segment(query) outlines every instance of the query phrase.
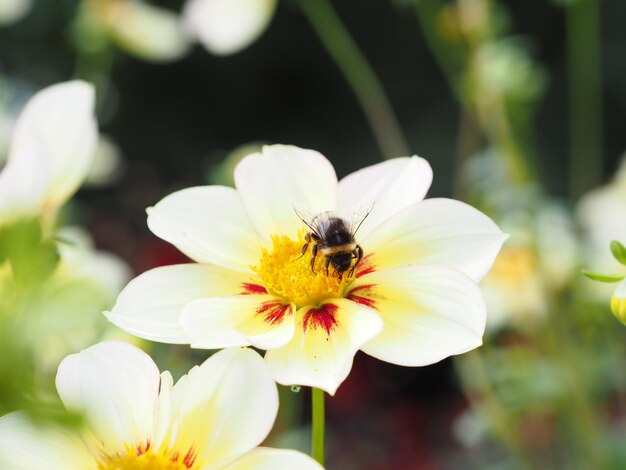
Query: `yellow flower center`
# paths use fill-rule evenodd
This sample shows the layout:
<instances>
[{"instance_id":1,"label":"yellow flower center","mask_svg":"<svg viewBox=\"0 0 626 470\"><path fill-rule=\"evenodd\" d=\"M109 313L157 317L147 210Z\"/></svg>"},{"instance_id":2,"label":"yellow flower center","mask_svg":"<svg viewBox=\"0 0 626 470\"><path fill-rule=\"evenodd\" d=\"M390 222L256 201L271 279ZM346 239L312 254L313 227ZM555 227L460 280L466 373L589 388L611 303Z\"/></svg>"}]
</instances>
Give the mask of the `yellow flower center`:
<instances>
[{"instance_id":1,"label":"yellow flower center","mask_svg":"<svg viewBox=\"0 0 626 470\"><path fill-rule=\"evenodd\" d=\"M536 256L529 248L523 247L510 247L502 250L498 256L489 274L490 278L506 283L516 284L530 279L536 272Z\"/></svg>"},{"instance_id":2,"label":"yellow flower center","mask_svg":"<svg viewBox=\"0 0 626 470\"><path fill-rule=\"evenodd\" d=\"M263 249L259 265L252 267L259 277L263 285L269 293L280 297L291 303L295 304L297 308L310 305L315 306L327 299L343 297L346 287L355 277L348 277L349 271L345 272L341 280L335 273L331 263L328 276L325 271L326 257L318 252L314 265L314 273L310 265L312 256L311 251L314 241L310 244L306 253L301 257L301 250L305 243L304 236L305 232L300 232L298 240L293 240L286 236L272 236L272 250Z\"/></svg>"},{"instance_id":3,"label":"yellow flower center","mask_svg":"<svg viewBox=\"0 0 626 470\"><path fill-rule=\"evenodd\" d=\"M107 456L104 461L98 464L98 470L191 470L198 467L195 464L196 457L194 451L189 451L186 455L182 455L177 452L169 453L153 452L148 445L148 449L144 449L140 447L134 449L129 447L124 455Z\"/></svg>"}]
</instances>

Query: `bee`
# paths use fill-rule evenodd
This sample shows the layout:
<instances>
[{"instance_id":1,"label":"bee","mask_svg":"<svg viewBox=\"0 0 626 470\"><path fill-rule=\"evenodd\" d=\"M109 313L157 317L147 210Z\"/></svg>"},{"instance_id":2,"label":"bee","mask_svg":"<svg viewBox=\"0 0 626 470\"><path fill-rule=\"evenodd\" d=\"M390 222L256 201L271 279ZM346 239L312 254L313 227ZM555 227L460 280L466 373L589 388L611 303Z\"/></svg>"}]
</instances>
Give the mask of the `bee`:
<instances>
[{"instance_id":1,"label":"bee","mask_svg":"<svg viewBox=\"0 0 626 470\"><path fill-rule=\"evenodd\" d=\"M373 204L355 214L350 221L331 211L322 212L312 217L308 216L302 211L294 209L299 218L307 225L310 230L305 236L305 240L300 257L304 256L311 244L311 256L310 266L312 271L315 275L315 260L319 252L326 258L325 265L325 274L329 276L329 268L332 263L335 275L341 279L344 273L349 270L348 278L352 276L364 255L363 249L356 243L355 236L358 230L371 211Z\"/></svg>"}]
</instances>

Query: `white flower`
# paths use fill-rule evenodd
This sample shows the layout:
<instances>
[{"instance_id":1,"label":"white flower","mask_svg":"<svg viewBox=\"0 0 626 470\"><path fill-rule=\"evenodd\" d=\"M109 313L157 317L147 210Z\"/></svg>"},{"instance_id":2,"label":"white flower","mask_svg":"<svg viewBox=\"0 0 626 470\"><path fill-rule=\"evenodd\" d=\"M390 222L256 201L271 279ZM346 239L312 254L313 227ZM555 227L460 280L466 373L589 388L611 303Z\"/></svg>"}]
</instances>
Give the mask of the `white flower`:
<instances>
[{"instance_id":1,"label":"white flower","mask_svg":"<svg viewBox=\"0 0 626 470\"><path fill-rule=\"evenodd\" d=\"M93 34L93 29L102 28L105 32L115 43L129 52L143 59L156 62L167 62L179 59L188 52L190 42L180 23L178 15L173 11L155 6L140 0L85 0L81 18L82 26L87 34Z\"/></svg>"},{"instance_id":2,"label":"white flower","mask_svg":"<svg viewBox=\"0 0 626 470\"><path fill-rule=\"evenodd\" d=\"M422 366L480 346L485 325L485 307L478 283L487 272L506 237L487 216L463 203L446 199L423 200L433 178L429 163L417 157L395 159L357 171L338 182L332 165L318 152L275 144L243 159L235 171L236 189L218 186L193 187L169 195L149 211L148 226L158 236L171 243L198 263L156 268L134 279L124 290L107 318L125 331L147 339L208 349L248 345L267 350L266 360L278 383L314 386L333 394L349 373L354 355L359 349L384 361L406 366ZM311 255L300 256L307 227L294 211L294 206L305 205L318 211L337 210L342 214L373 200L374 206L355 237L366 253L354 276L327 276L324 272L324 256L317 256L314 274L309 266Z\"/></svg>"},{"instance_id":3,"label":"white flower","mask_svg":"<svg viewBox=\"0 0 626 470\"><path fill-rule=\"evenodd\" d=\"M15 125L7 162L0 175L0 227L21 217L33 217L53 213L73 195L84 179L91 165L97 140L97 127L94 115L94 91L92 86L82 81L72 81L51 86L37 93L25 106Z\"/></svg>"},{"instance_id":4,"label":"white flower","mask_svg":"<svg viewBox=\"0 0 626 470\"><path fill-rule=\"evenodd\" d=\"M611 240L617 240L626 241L626 218L619 216L626 213L626 159L625 159L612 181L607 184L590 191L581 198L576 208L578 219L584 231L584 239L586 243L585 262L588 269L592 271L611 273L624 273L624 267L614 259L609 248Z\"/></svg>"},{"instance_id":5,"label":"white flower","mask_svg":"<svg viewBox=\"0 0 626 470\"><path fill-rule=\"evenodd\" d=\"M278 410L278 394L269 371L257 353L248 349L233 349L222 351L192 369L174 385L171 374L167 371L160 374L152 359L139 349L122 342L103 342L64 359L57 374L57 389L67 409L81 413L86 423L79 436L61 429L42 429L29 423L19 414L10 414L0 419L0 468L62 470L102 470L133 469L144 470L263 469L318 469L322 468L306 455L293 451L257 447L266 437L271 429Z\"/></svg>"},{"instance_id":6,"label":"white flower","mask_svg":"<svg viewBox=\"0 0 626 470\"><path fill-rule=\"evenodd\" d=\"M32 0L2 0L0 3L0 25L9 25L19 20L27 14L32 7Z\"/></svg>"},{"instance_id":7,"label":"white flower","mask_svg":"<svg viewBox=\"0 0 626 470\"><path fill-rule=\"evenodd\" d=\"M487 306L487 329L493 331L505 326L520 327L527 328L537 326L548 311L549 298L564 288L572 278L581 275L578 269L578 246L570 216L559 204L546 198L536 199L534 207L522 210L510 206L507 215L499 221L504 230L512 235L499 254L490 272L481 283Z\"/></svg>"},{"instance_id":8,"label":"white flower","mask_svg":"<svg viewBox=\"0 0 626 470\"><path fill-rule=\"evenodd\" d=\"M183 22L190 35L198 39L209 52L218 55L224 55L236 53L248 46L258 38L267 27L273 15L276 5L276 0L188 0L183 11Z\"/></svg>"}]
</instances>

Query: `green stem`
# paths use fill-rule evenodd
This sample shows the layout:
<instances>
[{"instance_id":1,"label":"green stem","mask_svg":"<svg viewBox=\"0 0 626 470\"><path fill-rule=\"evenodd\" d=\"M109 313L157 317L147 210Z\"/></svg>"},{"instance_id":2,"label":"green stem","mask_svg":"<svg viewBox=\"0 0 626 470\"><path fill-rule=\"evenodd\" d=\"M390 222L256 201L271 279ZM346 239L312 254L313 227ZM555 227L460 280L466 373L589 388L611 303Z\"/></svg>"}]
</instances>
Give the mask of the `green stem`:
<instances>
[{"instance_id":1,"label":"green stem","mask_svg":"<svg viewBox=\"0 0 626 470\"><path fill-rule=\"evenodd\" d=\"M415 12L423 35L434 59L437 63L444 77L447 81L452 91L459 101L463 103L463 97L459 86L460 76L465 66L464 60L458 49L445 43L439 39L437 29L437 18L444 4L441 0L414 0Z\"/></svg>"},{"instance_id":2,"label":"green stem","mask_svg":"<svg viewBox=\"0 0 626 470\"><path fill-rule=\"evenodd\" d=\"M390 158L409 154L408 147L397 119L394 113L388 98L376 74L353 38L328 0L299 0L300 7L320 40L341 71L353 90L365 114L380 149L386 158Z\"/></svg>"},{"instance_id":3,"label":"green stem","mask_svg":"<svg viewBox=\"0 0 626 470\"><path fill-rule=\"evenodd\" d=\"M320 389L312 387L311 389L312 403L312 456L320 465L324 466L324 458L325 414L324 391Z\"/></svg>"},{"instance_id":4,"label":"green stem","mask_svg":"<svg viewBox=\"0 0 626 470\"><path fill-rule=\"evenodd\" d=\"M570 113L570 169L569 180L571 197L576 198L599 183L602 177L602 123L601 76L600 0L579 0L570 4L566 10L567 53Z\"/></svg>"},{"instance_id":5,"label":"green stem","mask_svg":"<svg viewBox=\"0 0 626 470\"><path fill-rule=\"evenodd\" d=\"M455 364L465 395L475 409L485 411L495 434L502 442L517 458L521 468L528 470L536 468L530 453L526 449L521 436L519 423L515 422L515 417L500 400L497 392L490 379L484 355L490 353L486 345L481 348L477 349L455 359Z\"/></svg>"}]
</instances>

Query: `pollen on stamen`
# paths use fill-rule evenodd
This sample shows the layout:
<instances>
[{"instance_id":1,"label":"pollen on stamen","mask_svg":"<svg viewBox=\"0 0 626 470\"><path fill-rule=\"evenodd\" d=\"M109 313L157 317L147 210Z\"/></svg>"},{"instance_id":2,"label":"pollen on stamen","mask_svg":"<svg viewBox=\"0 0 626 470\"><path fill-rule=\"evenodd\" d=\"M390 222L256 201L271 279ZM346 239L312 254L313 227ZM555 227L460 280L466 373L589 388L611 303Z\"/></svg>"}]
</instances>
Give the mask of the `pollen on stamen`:
<instances>
[{"instance_id":1,"label":"pollen on stamen","mask_svg":"<svg viewBox=\"0 0 626 470\"><path fill-rule=\"evenodd\" d=\"M128 446L125 453L105 456L98 465L98 470L193 470L199 467L196 466L197 453L195 449L191 448L186 452L185 456L182 460L178 451L171 452L153 451L149 440L145 445L141 444L134 446Z\"/></svg>"},{"instance_id":2,"label":"pollen on stamen","mask_svg":"<svg viewBox=\"0 0 626 470\"><path fill-rule=\"evenodd\" d=\"M326 258L320 254L316 257L313 269L311 269L311 248L303 255L304 236L306 232L302 231L296 241L286 236L272 236L272 249L263 249L258 265L252 267L257 274L261 285L271 294L284 299L286 303L293 303L298 308L310 305L315 306L319 305L325 300L343 297L346 288L355 276L344 275L342 279L332 274L332 267L328 276L325 272L325 266Z\"/></svg>"}]
</instances>

